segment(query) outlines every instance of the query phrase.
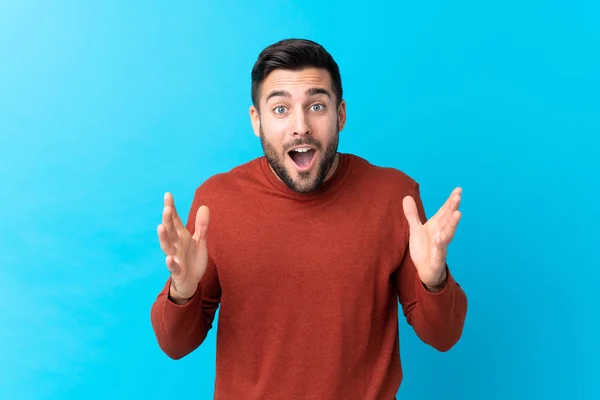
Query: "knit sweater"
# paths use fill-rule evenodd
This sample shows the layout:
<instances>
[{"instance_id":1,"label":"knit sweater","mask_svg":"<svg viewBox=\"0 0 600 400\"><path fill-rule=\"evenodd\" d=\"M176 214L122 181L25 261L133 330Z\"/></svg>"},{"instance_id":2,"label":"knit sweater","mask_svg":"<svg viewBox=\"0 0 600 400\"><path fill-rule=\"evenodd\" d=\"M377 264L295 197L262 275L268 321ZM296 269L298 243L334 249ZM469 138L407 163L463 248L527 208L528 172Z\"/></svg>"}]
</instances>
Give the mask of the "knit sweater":
<instances>
[{"instance_id":1,"label":"knit sweater","mask_svg":"<svg viewBox=\"0 0 600 400\"><path fill-rule=\"evenodd\" d=\"M227 172L212 176L196 189L186 226L193 235L196 211L203 204L210 208L210 221L207 237L209 260L207 270L191 300L182 306L169 300L169 278L151 308L151 321L160 348L172 359L184 357L202 344L215 321L215 313L218 308L216 376L214 398L218 400L291 399L391 400L395 398L402 379L399 345L399 309L421 340L441 351L448 351L461 337L467 309L467 298L449 270L446 286L439 292L429 292L419 279L408 249L409 227L402 209L402 198L407 195L414 196L423 223L426 219L417 182L397 169L376 166L355 155L340 152L340 162L335 173L314 192L303 194L292 191L273 174L265 157L256 158Z\"/></svg>"}]
</instances>

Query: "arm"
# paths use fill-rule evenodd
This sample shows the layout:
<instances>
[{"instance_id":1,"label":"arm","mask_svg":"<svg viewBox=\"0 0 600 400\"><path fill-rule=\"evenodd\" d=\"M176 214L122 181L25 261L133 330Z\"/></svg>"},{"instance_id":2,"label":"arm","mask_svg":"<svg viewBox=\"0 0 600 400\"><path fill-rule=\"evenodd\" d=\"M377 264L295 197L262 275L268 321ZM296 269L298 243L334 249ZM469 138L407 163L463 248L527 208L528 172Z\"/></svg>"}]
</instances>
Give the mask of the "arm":
<instances>
[{"instance_id":1,"label":"arm","mask_svg":"<svg viewBox=\"0 0 600 400\"><path fill-rule=\"evenodd\" d=\"M169 278L153 304L151 310L151 323L160 348L170 357L174 359L180 359L190 353L202 344L212 326L215 314L220 302L221 289L215 265L209 255L206 271L199 282L196 293L185 304L178 304L169 297L171 278ZM186 229L194 235L196 213L200 205L196 195L189 214Z\"/></svg>"},{"instance_id":2,"label":"arm","mask_svg":"<svg viewBox=\"0 0 600 400\"><path fill-rule=\"evenodd\" d=\"M450 272L448 265L444 262L444 279L438 287L428 287L421 281L409 249L409 240L407 240L404 259L396 277L396 285L400 303L408 324L412 326L418 337L424 342L440 351L447 351L453 347L461 337L467 312L467 299L465 294ZM427 221L421 198L417 187L412 195L415 201L419 219L423 224ZM405 231L408 239L411 233L408 224Z\"/></svg>"},{"instance_id":3,"label":"arm","mask_svg":"<svg viewBox=\"0 0 600 400\"><path fill-rule=\"evenodd\" d=\"M467 310L467 299L465 294L448 270L446 284L440 292L429 292L418 277L414 266L408 254L400 269L396 281L400 303L408 324L412 326L418 337L424 342L440 351L448 351L456 344L461 337Z\"/></svg>"}]
</instances>

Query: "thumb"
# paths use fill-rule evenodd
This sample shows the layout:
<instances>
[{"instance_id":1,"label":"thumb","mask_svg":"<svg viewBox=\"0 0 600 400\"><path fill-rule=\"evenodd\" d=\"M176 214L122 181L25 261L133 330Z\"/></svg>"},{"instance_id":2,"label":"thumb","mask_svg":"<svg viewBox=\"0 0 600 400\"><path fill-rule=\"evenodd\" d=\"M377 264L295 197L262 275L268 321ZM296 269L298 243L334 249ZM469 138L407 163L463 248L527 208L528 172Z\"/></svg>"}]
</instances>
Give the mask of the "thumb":
<instances>
[{"instance_id":1,"label":"thumb","mask_svg":"<svg viewBox=\"0 0 600 400\"><path fill-rule=\"evenodd\" d=\"M420 221L416 204L414 198L410 196L406 196L403 200L403 208L404 214L409 224L410 229L414 229L422 225L421 221Z\"/></svg>"},{"instance_id":2,"label":"thumb","mask_svg":"<svg viewBox=\"0 0 600 400\"><path fill-rule=\"evenodd\" d=\"M195 229L193 238L197 241L200 240L206 240L206 234L208 229L209 219L209 210L207 206L201 206L197 211L195 222Z\"/></svg>"}]
</instances>

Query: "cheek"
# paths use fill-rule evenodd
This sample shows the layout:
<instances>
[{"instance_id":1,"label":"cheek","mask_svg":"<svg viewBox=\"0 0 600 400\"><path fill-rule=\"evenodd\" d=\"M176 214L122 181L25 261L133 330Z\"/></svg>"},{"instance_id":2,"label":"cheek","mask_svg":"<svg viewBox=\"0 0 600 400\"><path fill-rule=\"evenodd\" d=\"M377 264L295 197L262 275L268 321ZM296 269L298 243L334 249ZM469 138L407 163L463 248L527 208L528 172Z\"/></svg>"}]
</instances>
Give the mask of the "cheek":
<instances>
[{"instance_id":1,"label":"cheek","mask_svg":"<svg viewBox=\"0 0 600 400\"><path fill-rule=\"evenodd\" d=\"M286 132L287 132L285 124L281 123L270 123L266 124L261 124L263 134L265 138L277 151L281 151L284 143L285 143Z\"/></svg>"},{"instance_id":2,"label":"cheek","mask_svg":"<svg viewBox=\"0 0 600 400\"><path fill-rule=\"evenodd\" d=\"M327 117L315 118L315 119L312 125L312 129L315 135L323 140L328 140L332 137L337 133L337 118L333 118L328 115Z\"/></svg>"},{"instance_id":3,"label":"cheek","mask_svg":"<svg viewBox=\"0 0 600 400\"><path fill-rule=\"evenodd\" d=\"M285 135L291 127L291 118L270 118L263 121L263 128L265 132L269 132L269 134L273 137Z\"/></svg>"}]
</instances>

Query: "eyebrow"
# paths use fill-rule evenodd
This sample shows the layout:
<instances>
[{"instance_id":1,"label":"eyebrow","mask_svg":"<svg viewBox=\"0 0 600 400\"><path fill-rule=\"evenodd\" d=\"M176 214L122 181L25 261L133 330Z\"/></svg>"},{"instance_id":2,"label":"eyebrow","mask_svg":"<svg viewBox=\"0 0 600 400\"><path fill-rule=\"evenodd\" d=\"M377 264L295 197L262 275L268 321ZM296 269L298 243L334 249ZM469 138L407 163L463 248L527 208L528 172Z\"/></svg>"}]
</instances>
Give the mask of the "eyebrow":
<instances>
[{"instance_id":1,"label":"eyebrow","mask_svg":"<svg viewBox=\"0 0 600 400\"><path fill-rule=\"evenodd\" d=\"M323 94L330 98L331 98L331 94L328 90L323 88L315 87L316 88L311 88L306 91L307 96L312 96L320 94ZM279 91L274 91L270 92L265 101L266 102L268 102L270 98L275 97L284 97L289 98L292 96L289 92L281 90L277 90Z\"/></svg>"}]
</instances>

